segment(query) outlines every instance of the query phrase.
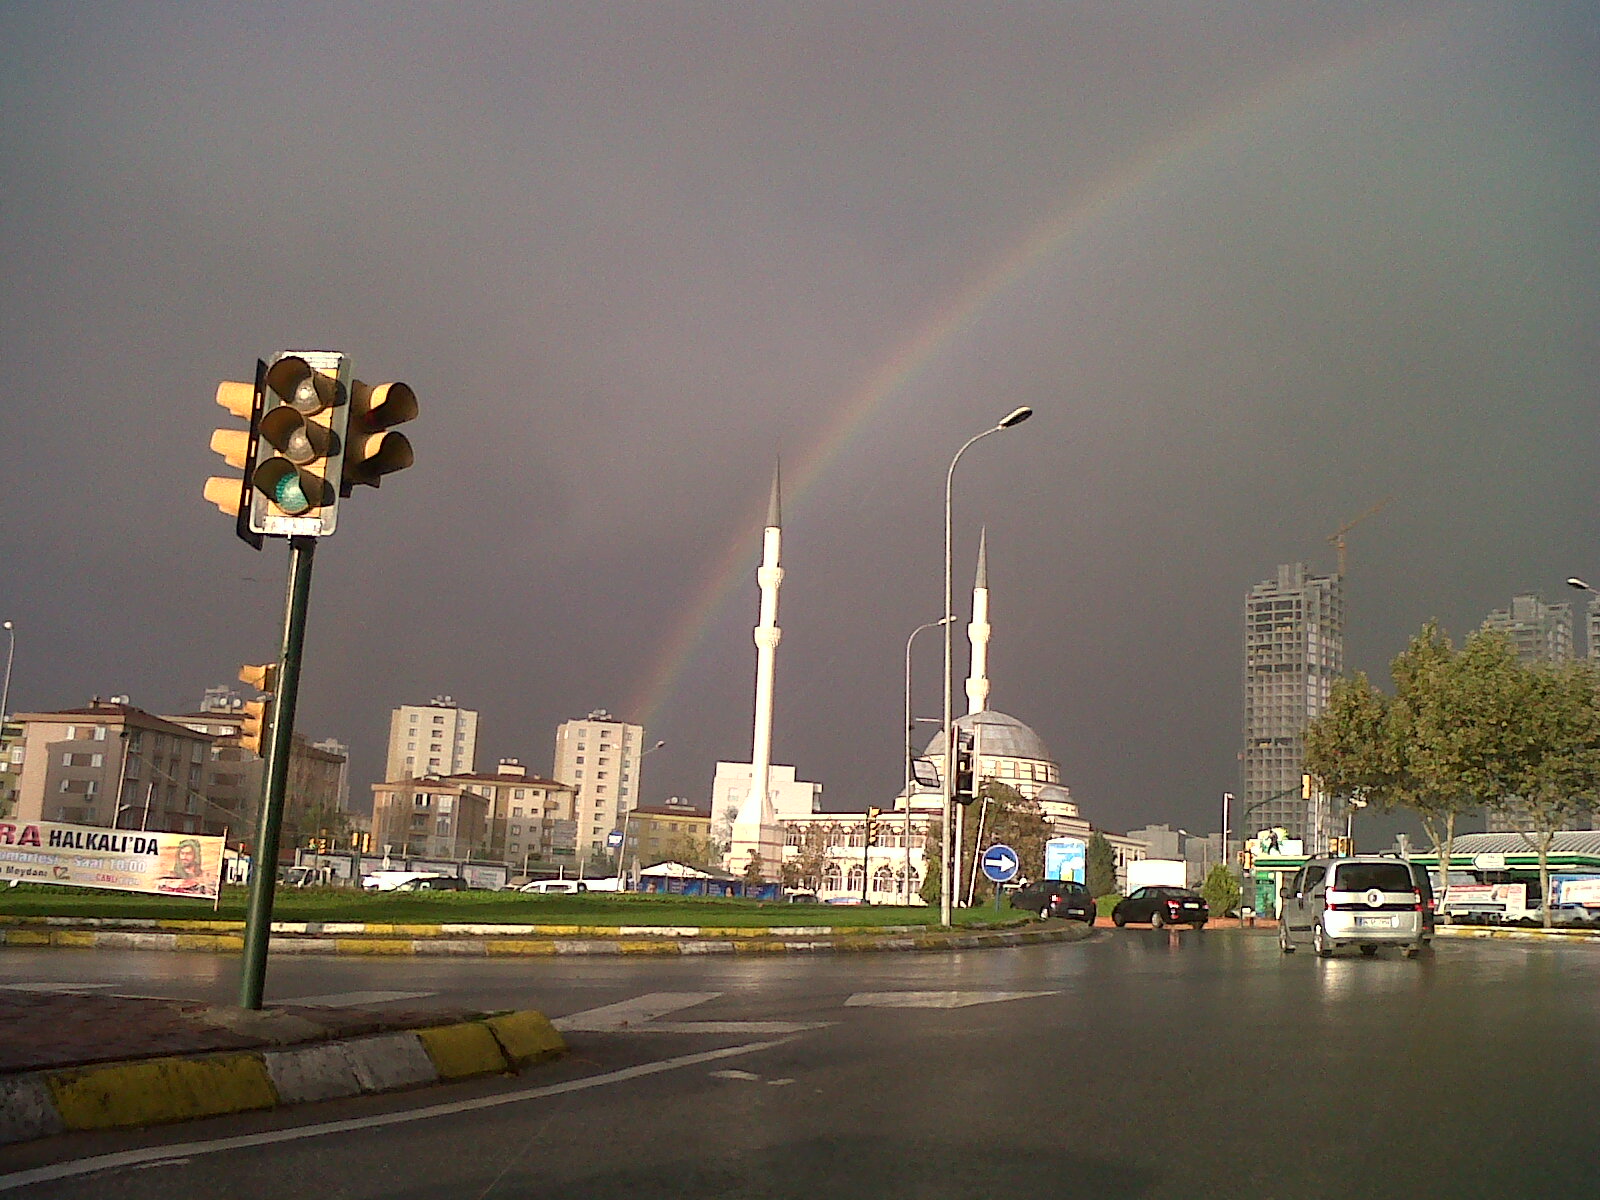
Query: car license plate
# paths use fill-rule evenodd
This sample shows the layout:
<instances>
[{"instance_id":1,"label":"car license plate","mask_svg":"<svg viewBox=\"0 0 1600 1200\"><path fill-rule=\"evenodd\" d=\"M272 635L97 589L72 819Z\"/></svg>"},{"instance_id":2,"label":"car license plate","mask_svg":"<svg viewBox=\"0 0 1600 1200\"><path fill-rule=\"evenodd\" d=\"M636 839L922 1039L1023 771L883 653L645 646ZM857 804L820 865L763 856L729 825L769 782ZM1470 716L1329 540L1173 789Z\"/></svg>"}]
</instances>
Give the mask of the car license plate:
<instances>
[{"instance_id":1,"label":"car license plate","mask_svg":"<svg viewBox=\"0 0 1600 1200\"><path fill-rule=\"evenodd\" d=\"M1366 916L1357 918L1357 928L1395 928L1395 918L1388 916Z\"/></svg>"}]
</instances>

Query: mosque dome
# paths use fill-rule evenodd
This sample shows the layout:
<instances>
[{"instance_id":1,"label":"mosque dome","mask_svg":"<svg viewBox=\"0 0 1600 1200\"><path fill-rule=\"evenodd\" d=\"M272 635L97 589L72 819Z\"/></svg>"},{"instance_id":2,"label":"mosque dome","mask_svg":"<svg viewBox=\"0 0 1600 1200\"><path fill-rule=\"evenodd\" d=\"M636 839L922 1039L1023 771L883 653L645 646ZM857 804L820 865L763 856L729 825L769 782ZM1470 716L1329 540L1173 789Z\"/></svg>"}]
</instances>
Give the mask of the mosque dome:
<instances>
[{"instance_id":1,"label":"mosque dome","mask_svg":"<svg viewBox=\"0 0 1600 1200\"><path fill-rule=\"evenodd\" d=\"M960 730L972 730L976 725L979 753L986 758L1013 758L1055 763L1055 759L1040 737L1027 725L1015 717L993 710L956 717L954 724ZM942 758L945 752L944 730L936 733L924 752L925 757Z\"/></svg>"}]
</instances>

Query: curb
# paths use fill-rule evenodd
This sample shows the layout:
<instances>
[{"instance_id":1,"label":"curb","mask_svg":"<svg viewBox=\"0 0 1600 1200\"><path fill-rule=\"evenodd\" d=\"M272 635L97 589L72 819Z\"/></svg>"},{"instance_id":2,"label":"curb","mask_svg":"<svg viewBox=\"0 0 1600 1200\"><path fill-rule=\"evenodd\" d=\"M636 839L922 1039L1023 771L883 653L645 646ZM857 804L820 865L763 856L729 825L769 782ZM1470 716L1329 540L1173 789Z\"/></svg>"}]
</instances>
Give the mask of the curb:
<instances>
[{"instance_id":1,"label":"curb","mask_svg":"<svg viewBox=\"0 0 1600 1200\"><path fill-rule=\"evenodd\" d=\"M1092 927L1071 921L1058 928L1041 927L961 933L930 932L924 929L862 931L855 929L784 930L781 935L706 929L693 936L676 929L666 934L629 927L629 935L524 937L506 933L451 937L442 933L423 936L366 935L274 936L269 947L273 954L322 954L352 956L522 957L643 955L664 956L932 951L1001 947L1080 940L1093 934ZM0 947L99 949L241 953L244 939L235 933L187 933L54 927L0 929Z\"/></svg>"},{"instance_id":2,"label":"curb","mask_svg":"<svg viewBox=\"0 0 1600 1200\"><path fill-rule=\"evenodd\" d=\"M274 935L410 937L463 937L523 936L572 938L581 937L718 937L722 938L867 934L910 934L928 929L926 925L694 926L546 924L520 923L376 923L354 922L273 922L270 927ZM0 915L0 932L45 930L162 932L180 934L244 934L244 921Z\"/></svg>"},{"instance_id":3,"label":"curb","mask_svg":"<svg viewBox=\"0 0 1600 1200\"><path fill-rule=\"evenodd\" d=\"M1600 930L1524 928L1508 927L1446 925L1436 926L1435 935L1440 937L1569 942L1600 942Z\"/></svg>"},{"instance_id":4,"label":"curb","mask_svg":"<svg viewBox=\"0 0 1600 1200\"><path fill-rule=\"evenodd\" d=\"M514 1071L565 1052L565 1041L543 1014L527 1010L434 1027L274 1049L166 1057L32 1072L0 1078L0 1145L29 1141L68 1132L151 1125L272 1108Z\"/></svg>"}]
</instances>

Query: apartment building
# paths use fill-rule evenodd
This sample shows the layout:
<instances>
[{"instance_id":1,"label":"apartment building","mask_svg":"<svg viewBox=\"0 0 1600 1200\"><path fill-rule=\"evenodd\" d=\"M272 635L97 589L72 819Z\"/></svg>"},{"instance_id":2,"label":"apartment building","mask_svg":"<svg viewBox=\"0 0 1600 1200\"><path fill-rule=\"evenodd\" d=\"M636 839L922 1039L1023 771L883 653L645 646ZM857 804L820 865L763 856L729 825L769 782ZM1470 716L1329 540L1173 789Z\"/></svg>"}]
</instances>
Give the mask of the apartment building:
<instances>
[{"instance_id":1,"label":"apartment building","mask_svg":"<svg viewBox=\"0 0 1600 1200\"><path fill-rule=\"evenodd\" d=\"M489 813L490 800L463 781L437 778L423 778L373 783L372 852L377 853L448 860L488 859Z\"/></svg>"},{"instance_id":2,"label":"apartment building","mask_svg":"<svg viewBox=\"0 0 1600 1200\"><path fill-rule=\"evenodd\" d=\"M1302 796L1305 727L1326 709L1330 690L1344 670L1344 597L1341 577L1314 575L1304 563L1280 564L1275 577L1257 584L1246 596L1244 615L1244 746L1241 755L1243 794L1240 829L1284 828L1290 838L1301 839L1309 853L1327 849L1332 820L1326 796Z\"/></svg>"},{"instance_id":3,"label":"apartment building","mask_svg":"<svg viewBox=\"0 0 1600 1200\"><path fill-rule=\"evenodd\" d=\"M388 781L472 773L475 769L478 712L460 706L449 696L439 696L422 706L402 705L392 710L384 779Z\"/></svg>"},{"instance_id":4,"label":"apartment building","mask_svg":"<svg viewBox=\"0 0 1600 1200\"><path fill-rule=\"evenodd\" d=\"M626 840L623 853L626 863L648 867L680 856L679 852L691 845L703 845L709 840L711 832L711 814L695 809L688 801L674 797L659 805L638 805L629 812L625 828Z\"/></svg>"},{"instance_id":5,"label":"apartment building","mask_svg":"<svg viewBox=\"0 0 1600 1200\"><path fill-rule=\"evenodd\" d=\"M576 790L572 785L528 775L525 766L515 758L500 759L495 774L464 774L448 777L446 782L458 784L488 801L485 853L488 858L513 864L535 861L573 860L576 852L576 824L573 817Z\"/></svg>"},{"instance_id":6,"label":"apartment building","mask_svg":"<svg viewBox=\"0 0 1600 1200\"><path fill-rule=\"evenodd\" d=\"M1509 608L1492 610L1483 623L1482 629L1501 631L1507 635L1520 660L1526 663L1544 662L1555 663L1570 661L1574 656L1574 635L1572 610L1570 603L1546 604L1539 595L1532 593L1514 595ZM1591 656L1594 648L1591 623Z\"/></svg>"},{"instance_id":7,"label":"apartment building","mask_svg":"<svg viewBox=\"0 0 1600 1200\"><path fill-rule=\"evenodd\" d=\"M18 819L217 835L230 825L230 815L210 796L213 737L138 708L119 697L109 701L94 700L86 707L48 712L15 714L10 724L22 730L11 742L11 758L19 754L13 815Z\"/></svg>"},{"instance_id":8,"label":"apartment building","mask_svg":"<svg viewBox=\"0 0 1600 1200\"><path fill-rule=\"evenodd\" d=\"M597 709L584 718L566 721L557 728L553 777L575 788L576 847L580 862L606 854L608 834L621 829L628 812L638 805L641 761L645 752L643 726L618 720L604 709Z\"/></svg>"}]
</instances>

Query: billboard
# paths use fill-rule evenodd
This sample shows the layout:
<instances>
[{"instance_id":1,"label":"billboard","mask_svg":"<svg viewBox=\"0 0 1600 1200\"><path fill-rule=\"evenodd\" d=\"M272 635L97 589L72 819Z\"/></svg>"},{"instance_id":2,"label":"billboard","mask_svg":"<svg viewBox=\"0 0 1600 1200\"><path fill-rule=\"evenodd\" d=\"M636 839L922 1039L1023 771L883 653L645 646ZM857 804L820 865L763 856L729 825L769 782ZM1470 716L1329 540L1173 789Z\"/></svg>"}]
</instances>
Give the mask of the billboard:
<instances>
[{"instance_id":1,"label":"billboard","mask_svg":"<svg viewBox=\"0 0 1600 1200\"><path fill-rule=\"evenodd\" d=\"M127 830L44 822L0 821L0 880L215 898L218 892L223 856L224 838L158 831Z\"/></svg>"},{"instance_id":2,"label":"billboard","mask_svg":"<svg viewBox=\"0 0 1600 1200\"><path fill-rule=\"evenodd\" d=\"M1045 844L1045 879L1086 882L1086 842L1079 838L1058 837L1047 840Z\"/></svg>"}]
</instances>

